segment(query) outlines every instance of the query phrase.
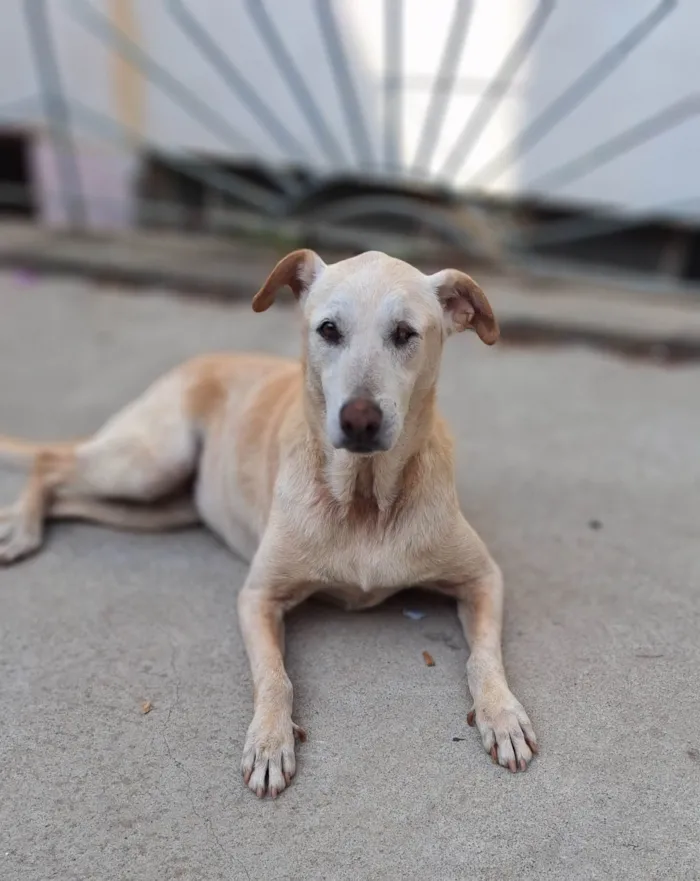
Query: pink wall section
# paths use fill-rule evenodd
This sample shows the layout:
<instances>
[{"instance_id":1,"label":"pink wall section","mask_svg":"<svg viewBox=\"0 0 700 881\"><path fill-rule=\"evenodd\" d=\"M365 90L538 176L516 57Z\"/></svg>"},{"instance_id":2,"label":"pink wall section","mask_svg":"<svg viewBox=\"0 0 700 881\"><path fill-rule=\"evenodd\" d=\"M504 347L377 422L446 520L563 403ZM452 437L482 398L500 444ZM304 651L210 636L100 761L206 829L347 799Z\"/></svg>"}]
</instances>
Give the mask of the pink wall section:
<instances>
[{"instance_id":1,"label":"pink wall section","mask_svg":"<svg viewBox=\"0 0 700 881\"><path fill-rule=\"evenodd\" d=\"M126 229L133 225L135 216L134 181L137 165L137 156L123 151L111 150L102 143L79 140L76 145L76 154L88 228L94 231L108 231ZM39 132L33 140L31 150L31 172L36 188L35 195L39 220L47 226L58 228L66 226L68 220L63 192L57 170L55 148L48 133Z\"/></svg>"}]
</instances>

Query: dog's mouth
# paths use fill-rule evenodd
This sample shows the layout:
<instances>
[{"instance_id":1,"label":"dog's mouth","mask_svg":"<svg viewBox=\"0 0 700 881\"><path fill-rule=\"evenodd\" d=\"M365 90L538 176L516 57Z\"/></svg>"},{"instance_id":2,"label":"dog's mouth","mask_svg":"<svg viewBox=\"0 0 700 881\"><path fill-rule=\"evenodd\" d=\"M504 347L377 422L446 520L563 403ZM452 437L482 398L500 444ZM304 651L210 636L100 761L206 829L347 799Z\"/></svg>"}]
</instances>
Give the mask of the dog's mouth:
<instances>
[{"instance_id":1,"label":"dog's mouth","mask_svg":"<svg viewBox=\"0 0 700 881\"><path fill-rule=\"evenodd\" d=\"M389 451L392 446L385 434L381 433L377 436L373 437L360 436L362 437L353 437L343 436L334 443L335 448L357 455L370 455Z\"/></svg>"},{"instance_id":2,"label":"dog's mouth","mask_svg":"<svg viewBox=\"0 0 700 881\"><path fill-rule=\"evenodd\" d=\"M341 449L356 455L368 455L386 451L386 448L380 443L376 442L344 441L340 446Z\"/></svg>"}]
</instances>

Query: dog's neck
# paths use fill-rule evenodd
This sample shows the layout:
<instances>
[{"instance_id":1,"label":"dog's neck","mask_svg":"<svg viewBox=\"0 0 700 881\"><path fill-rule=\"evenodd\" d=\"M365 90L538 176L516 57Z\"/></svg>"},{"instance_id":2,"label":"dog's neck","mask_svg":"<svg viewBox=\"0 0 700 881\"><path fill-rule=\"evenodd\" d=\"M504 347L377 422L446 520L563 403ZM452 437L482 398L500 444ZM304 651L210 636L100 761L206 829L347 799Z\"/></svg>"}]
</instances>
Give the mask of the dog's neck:
<instances>
[{"instance_id":1,"label":"dog's neck","mask_svg":"<svg viewBox=\"0 0 700 881\"><path fill-rule=\"evenodd\" d=\"M318 395L307 383L305 407L307 420L318 452L320 479L339 508L350 513L356 503L363 505L372 504L380 515L389 513L406 489L406 473L412 462L419 456L433 429L436 411L436 391L434 386L415 391L405 419L401 436L390 451L364 456L333 448L325 434L323 414L318 402Z\"/></svg>"}]
</instances>

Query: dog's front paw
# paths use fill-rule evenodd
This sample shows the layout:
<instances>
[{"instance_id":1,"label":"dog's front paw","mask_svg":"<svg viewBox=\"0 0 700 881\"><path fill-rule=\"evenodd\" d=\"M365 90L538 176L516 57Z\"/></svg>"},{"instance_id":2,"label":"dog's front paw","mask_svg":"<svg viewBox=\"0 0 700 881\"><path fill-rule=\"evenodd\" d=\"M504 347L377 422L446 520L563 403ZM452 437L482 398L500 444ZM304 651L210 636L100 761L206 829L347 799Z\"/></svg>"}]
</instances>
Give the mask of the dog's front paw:
<instances>
[{"instance_id":1,"label":"dog's front paw","mask_svg":"<svg viewBox=\"0 0 700 881\"><path fill-rule=\"evenodd\" d=\"M296 769L295 750L295 738L303 742L306 737L304 730L295 724L288 715L276 715L267 712L256 713L249 728L246 739L241 766L244 783L261 799L267 792L273 799L289 785Z\"/></svg>"},{"instance_id":2,"label":"dog's front paw","mask_svg":"<svg viewBox=\"0 0 700 881\"><path fill-rule=\"evenodd\" d=\"M534 754L538 752L536 736L532 725L523 707L508 689L498 689L495 694L479 697L467 718L469 724L478 728L486 751L490 753L492 760L514 772L518 770L525 771Z\"/></svg>"}]
</instances>

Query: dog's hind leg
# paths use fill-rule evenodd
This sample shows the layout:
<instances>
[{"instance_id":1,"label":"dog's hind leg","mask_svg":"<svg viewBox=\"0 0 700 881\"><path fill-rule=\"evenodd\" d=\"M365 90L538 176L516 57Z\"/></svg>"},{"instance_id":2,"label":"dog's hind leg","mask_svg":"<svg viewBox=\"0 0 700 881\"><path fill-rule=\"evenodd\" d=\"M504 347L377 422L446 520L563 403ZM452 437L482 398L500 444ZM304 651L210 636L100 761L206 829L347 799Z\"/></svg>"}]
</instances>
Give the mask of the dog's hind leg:
<instances>
[{"instance_id":1,"label":"dog's hind leg","mask_svg":"<svg viewBox=\"0 0 700 881\"><path fill-rule=\"evenodd\" d=\"M96 499L154 503L183 488L194 473L199 443L198 428L187 402L193 385L200 381L191 366L186 365L161 378L138 399L114 416L92 438L72 444L39 445L0 439L0 458L16 460L25 450L31 464L29 478L17 502L11 507L0 512L0 564L9 564L36 551L42 543L44 522L54 501L65 495ZM152 517L150 521L154 525L158 520Z\"/></svg>"},{"instance_id":2,"label":"dog's hind leg","mask_svg":"<svg viewBox=\"0 0 700 881\"><path fill-rule=\"evenodd\" d=\"M42 542L45 510L56 488L70 479L75 467L75 449L56 449L46 448L34 456L28 480L17 502L9 508L0 510L0 564L8 564L32 553L39 548Z\"/></svg>"}]
</instances>

